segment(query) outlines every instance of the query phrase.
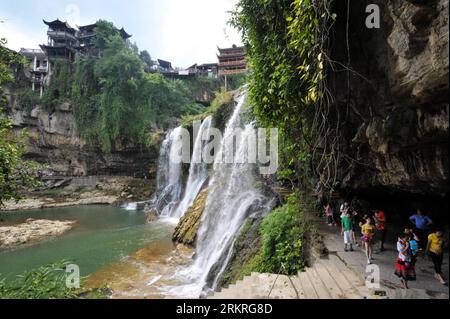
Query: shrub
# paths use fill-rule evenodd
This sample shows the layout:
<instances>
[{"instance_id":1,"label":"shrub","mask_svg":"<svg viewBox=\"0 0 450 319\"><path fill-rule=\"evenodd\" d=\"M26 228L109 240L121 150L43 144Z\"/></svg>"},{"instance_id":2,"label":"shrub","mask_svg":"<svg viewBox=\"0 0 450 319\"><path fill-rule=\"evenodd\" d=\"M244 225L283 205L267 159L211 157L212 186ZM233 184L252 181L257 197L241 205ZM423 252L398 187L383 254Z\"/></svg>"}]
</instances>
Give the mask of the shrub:
<instances>
[{"instance_id":1,"label":"shrub","mask_svg":"<svg viewBox=\"0 0 450 319\"><path fill-rule=\"evenodd\" d=\"M31 88L28 87L20 89L17 95L17 102L20 107L20 109L25 111L29 113L30 112L32 111L34 107L38 104L40 99L38 91L33 91Z\"/></svg>"},{"instance_id":2,"label":"shrub","mask_svg":"<svg viewBox=\"0 0 450 319\"><path fill-rule=\"evenodd\" d=\"M69 263L65 261L44 266L30 271L28 271L12 280L0 277L0 299L72 299L77 297L76 290L72 289L66 287L66 280L68 273L65 272L65 268Z\"/></svg>"},{"instance_id":3,"label":"shrub","mask_svg":"<svg viewBox=\"0 0 450 319\"><path fill-rule=\"evenodd\" d=\"M303 213L300 208L297 195L292 195L285 205L274 210L263 222L261 226L262 244L260 255L255 257L252 261L254 269L261 272L279 273L289 275L293 275L304 269L306 265L306 240L309 229L308 223L305 221Z\"/></svg>"}]
</instances>

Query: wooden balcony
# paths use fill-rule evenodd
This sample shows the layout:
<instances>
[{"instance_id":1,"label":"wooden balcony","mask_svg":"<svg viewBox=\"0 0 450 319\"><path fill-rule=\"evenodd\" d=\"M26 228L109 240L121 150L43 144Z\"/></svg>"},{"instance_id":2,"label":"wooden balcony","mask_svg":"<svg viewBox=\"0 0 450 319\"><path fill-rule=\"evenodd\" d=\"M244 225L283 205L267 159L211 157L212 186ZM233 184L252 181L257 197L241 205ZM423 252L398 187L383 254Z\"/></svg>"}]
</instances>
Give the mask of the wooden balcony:
<instances>
[{"instance_id":1,"label":"wooden balcony","mask_svg":"<svg viewBox=\"0 0 450 319\"><path fill-rule=\"evenodd\" d=\"M246 61L241 59L237 60L221 62L219 63L219 67L226 67L230 66L235 67L246 67Z\"/></svg>"},{"instance_id":2,"label":"wooden balcony","mask_svg":"<svg viewBox=\"0 0 450 319\"><path fill-rule=\"evenodd\" d=\"M218 74L219 76L232 75L244 74L247 73L247 68L242 68L238 69L220 69Z\"/></svg>"}]
</instances>

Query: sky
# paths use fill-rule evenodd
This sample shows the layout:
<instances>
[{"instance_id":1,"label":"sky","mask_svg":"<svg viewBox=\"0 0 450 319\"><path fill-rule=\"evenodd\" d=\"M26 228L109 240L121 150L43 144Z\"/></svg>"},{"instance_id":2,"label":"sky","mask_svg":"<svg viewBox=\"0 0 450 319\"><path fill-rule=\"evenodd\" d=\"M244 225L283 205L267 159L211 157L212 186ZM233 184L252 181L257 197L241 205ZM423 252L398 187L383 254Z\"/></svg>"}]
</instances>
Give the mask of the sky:
<instances>
[{"instance_id":1,"label":"sky","mask_svg":"<svg viewBox=\"0 0 450 319\"><path fill-rule=\"evenodd\" d=\"M229 13L234 7L238 0L62 0L0 0L0 37L7 39L9 48L16 50L23 48L39 48L39 44L47 43L47 27L41 20L53 21L58 18L72 25L82 25L91 24L100 19L111 21L119 28L124 27L127 32L132 35L131 41L136 43L141 50L147 50L151 55L153 59L157 58L170 61L177 67L186 68L195 63L199 64L217 62L217 47L228 47L234 44L240 45L241 41L238 32L228 25Z\"/></svg>"}]
</instances>

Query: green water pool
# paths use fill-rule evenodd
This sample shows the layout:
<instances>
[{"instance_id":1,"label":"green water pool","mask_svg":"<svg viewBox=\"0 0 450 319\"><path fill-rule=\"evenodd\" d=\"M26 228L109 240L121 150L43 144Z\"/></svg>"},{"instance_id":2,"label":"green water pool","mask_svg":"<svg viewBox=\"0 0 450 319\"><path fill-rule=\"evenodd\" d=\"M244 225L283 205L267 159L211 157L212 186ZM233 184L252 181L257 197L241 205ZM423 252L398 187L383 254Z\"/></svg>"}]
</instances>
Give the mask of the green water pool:
<instances>
[{"instance_id":1,"label":"green water pool","mask_svg":"<svg viewBox=\"0 0 450 319\"><path fill-rule=\"evenodd\" d=\"M34 245L17 248L10 250L0 251L0 273L9 277L20 274L27 270L58 261L69 260L78 265L82 276L89 275L105 265L123 258L135 251L150 244L155 245L167 245L171 240L171 236L174 226L168 222L160 221L148 224L145 215L141 212L130 211L110 206L83 206L77 207L46 209L14 212L10 213L0 212L1 225L9 225L24 222L27 218L57 220L74 220L78 222L75 228L62 236L49 239Z\"/></svg>"}]
</instances>

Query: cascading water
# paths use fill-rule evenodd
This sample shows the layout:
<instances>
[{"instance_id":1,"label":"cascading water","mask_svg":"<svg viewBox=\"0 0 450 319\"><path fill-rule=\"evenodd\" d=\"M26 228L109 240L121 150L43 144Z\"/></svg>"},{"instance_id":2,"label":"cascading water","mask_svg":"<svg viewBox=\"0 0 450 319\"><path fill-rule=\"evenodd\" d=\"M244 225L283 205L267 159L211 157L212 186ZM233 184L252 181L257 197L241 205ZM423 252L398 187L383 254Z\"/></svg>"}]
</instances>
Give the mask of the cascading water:
<instances>
[{"instance_id":1,"label":"cascading water","mask_svg":"<svg viewBox=\"0 0 450 319\"><path fill-rule=\"evenodd\" d=\"M193 203L208 178L208 168L206 163L202 159L202 155L204 148L208 141L212 121L212 117L210 116L203 121L200 127L195 140L192 155L188 180L186 186L183 198L177 208L169 216L176 218L181 218Z\"/></svg>"},{"instance_id":2,"label":"cascading water","mask_svg":"<svg viewBox=\"0 0 450 319\"><path fill-rule=\"evenodd\" d=\"M182 287L177 287L175 293L196 298L206 289L216 289L218 277L225 268L234 242L246 219L253 214L265 214L271 209L271 198L266 197L257 186L257 166L248 162L248 155L255 151L256 143L248 143L254 136L255 132L252 124L247 125L243 131L243 122L240 114L246 99L245 93L240 98L233 114L226 126L222 142L214 164L214 172L209 184L209 191L197 239L196 255L193 264L186 269L180 271L179 275L188 278L191 283ZM232 164L225 160L226 156L230 156L230 151L235 155ZM236 134L236 129L241 129L241 134Z\"/></svg>"},{"instance_id":3,"label":"cascading water","mask_svg":"<svg viewBox=\"0 0 450 319\"><path fill-rule=\"evenodd\" d=\"M181 149L182 141L182 127L177 127L177 128L169 132L166 137L161 146L158 166L157 183L157 191L148 204L149 208L156 211L161 217L171 217L171 213L177 206L181 199L183 187L182 182L182 163L171 160L176 157L175 153Z\"/></svg>"}]
</instances>

